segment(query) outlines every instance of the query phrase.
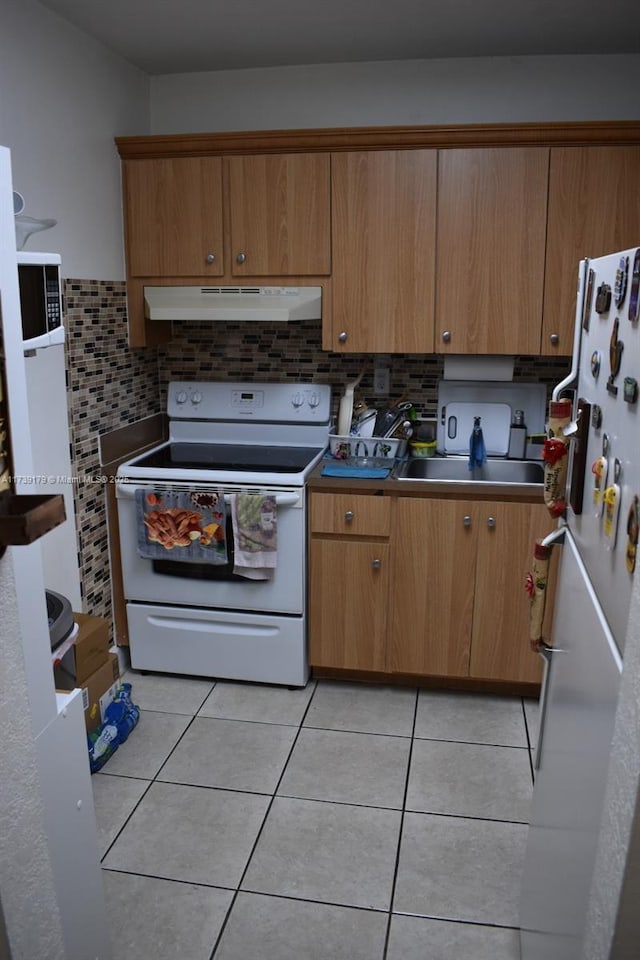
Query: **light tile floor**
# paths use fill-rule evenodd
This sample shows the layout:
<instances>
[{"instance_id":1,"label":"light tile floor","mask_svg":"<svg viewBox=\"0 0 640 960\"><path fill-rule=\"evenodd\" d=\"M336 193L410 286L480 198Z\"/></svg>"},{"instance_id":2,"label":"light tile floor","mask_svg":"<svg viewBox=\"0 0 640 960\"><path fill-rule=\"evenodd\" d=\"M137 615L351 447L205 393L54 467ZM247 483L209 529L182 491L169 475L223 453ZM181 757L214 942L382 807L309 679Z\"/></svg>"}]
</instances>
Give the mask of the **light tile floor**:
<instances>
[{"instance_id":1,"label":"light tile floor","mask_svg":"<svg viewBox=\"0 0 640 960\"><path fill-rule=\"evenodd\" d=\"M303 690L129 672L141 718L136 729L93 780L99 838L115 960L312 960L519 960L518 893L526 839L538 705L516 698L314 681Z\"/></svg>"}]
</instances>

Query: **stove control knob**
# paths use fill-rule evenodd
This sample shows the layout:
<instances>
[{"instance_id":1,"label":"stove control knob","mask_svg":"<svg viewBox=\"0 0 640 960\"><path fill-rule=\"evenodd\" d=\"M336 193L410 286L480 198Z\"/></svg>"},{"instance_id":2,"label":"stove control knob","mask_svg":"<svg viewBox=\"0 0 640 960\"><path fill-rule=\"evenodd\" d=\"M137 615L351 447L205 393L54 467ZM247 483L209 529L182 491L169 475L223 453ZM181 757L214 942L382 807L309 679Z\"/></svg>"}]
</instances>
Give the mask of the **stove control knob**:
<instances>
[{"instance_id":1,"label":"stove control knob","mask_svg":"<svg viewBox=\"0 0 640 960\"><path fill-rule=\"evenodd\" d=\"M312 392L308 398L308 404L310 408L315 409L319 405L320 401L319 395L315 392Z\"/></svg>"},{"instance_id":2,"label":"stove control knob","mask_svg":"<svg viewBox=\"0 0 640 960\"><path fill-rule=\"evenodd\" d=\"M191 403L194 405L198 405L202 401L203 397L202 393L197 390L192 393L191 398Z\"/></svg>"},{"instance_id":3,"label":"stove control knob","mask_svg":"<svg viewBox=\"0 0 640 960\"><path fill-rule=\"evenodd\" d=\"M291 397L291 402L294 408L297 409L303 405L304 401L304 397L299 391Z\"/></svg>"},{"instance_id":4,"label":"stove control knob","mask_svg":"<svg viewBox=\"0 0 640 960\"><path fill-rule=\"evenodd\" d=\"M176 395L175 399L177 404L181 405L181 404L185 403L188 397L186 391L180 389Z\"/></svg>"}]
</instances>

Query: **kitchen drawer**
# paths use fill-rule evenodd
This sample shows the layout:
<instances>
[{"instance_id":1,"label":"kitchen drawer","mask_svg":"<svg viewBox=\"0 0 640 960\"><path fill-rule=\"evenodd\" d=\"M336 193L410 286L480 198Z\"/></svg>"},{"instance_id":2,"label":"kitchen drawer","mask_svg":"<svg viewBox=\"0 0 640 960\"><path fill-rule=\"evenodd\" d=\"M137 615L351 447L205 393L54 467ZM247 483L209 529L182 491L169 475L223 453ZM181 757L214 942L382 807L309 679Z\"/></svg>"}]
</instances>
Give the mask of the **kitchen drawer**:
<instances>
[{"instance_id":1,"label":"kitchen drawer","mask_svg":"<svg viewBox=\"0 0 640 960\"><path fill-rule=\"evenodd\" d=\"M327 494L313 493L311 497L310 528L312 534L334 534L358 536L390 537L390 518L391 500L387 497L345 494Z\"/></svg>"}]
</instances>

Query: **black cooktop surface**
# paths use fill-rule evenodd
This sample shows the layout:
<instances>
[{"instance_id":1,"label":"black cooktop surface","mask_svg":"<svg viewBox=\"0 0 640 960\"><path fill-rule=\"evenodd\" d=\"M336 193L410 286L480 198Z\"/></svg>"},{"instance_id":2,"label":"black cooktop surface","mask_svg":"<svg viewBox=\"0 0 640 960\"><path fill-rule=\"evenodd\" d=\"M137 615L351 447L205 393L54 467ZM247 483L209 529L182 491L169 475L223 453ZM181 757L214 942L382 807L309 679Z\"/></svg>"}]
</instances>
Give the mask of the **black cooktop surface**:
<instances>
[{"instance_id":1,"label":"black cooktop surface","mask_svg":"<svg viewBox=\"0 0 640 960\"><path fill-rule=\"evenodd\" d=\"M136 467L144 467L170 469L182 468L186 469L225 470L236 472L268 472L297 473L304 469L322 452L320 448L234 444L216 444L179 442L167 445L133 462Z\"/></svg>"}]
</instances>

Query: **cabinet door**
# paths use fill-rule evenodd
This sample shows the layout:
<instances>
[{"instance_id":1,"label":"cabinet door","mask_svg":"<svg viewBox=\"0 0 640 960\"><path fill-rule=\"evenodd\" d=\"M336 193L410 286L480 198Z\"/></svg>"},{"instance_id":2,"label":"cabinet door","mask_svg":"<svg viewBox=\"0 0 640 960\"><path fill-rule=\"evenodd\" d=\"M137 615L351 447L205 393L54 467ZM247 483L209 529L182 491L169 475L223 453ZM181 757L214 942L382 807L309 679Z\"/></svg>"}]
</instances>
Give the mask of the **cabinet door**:
<instances>
[{"instance_id":1,"label":"cabinet door","mask_svg":"<svg viewBox=\"0 0 640 960\"><path fill-rule=\"evenodd\" d=\"M436 150L416 150L412 151L377 151L333 154L331 159L333 268L332 275L333 314L331 330L324 330L323 348L343 352L394 352L431 353L433 349L436 181Z\"/></svg>"},{"instance_id":2,"label":"cabinet door","mask_svg":"<svg viewBox=\"0 0 640 960\"><path fill-rule=\"evenodd\" d=\"M640 146L594 146L590 147L555 147L551 149L549 189L548 231L541 354L571 355L573 348L578 262L585 257L594 258L636 245L639 241L640 205Z\"/></svg>"},{"instance_id":3,"label":"cabinet door","mask_svg":"<svg viewBox=\"0 0 640 960\"><path fill-rule=\"evenodd\" d=\"M386 667L386 641L389 574L389 544L364 541L356 541L312 539L310 551L310 610L309 661L311 666L376 671L384 671Z\"/></svg>"},{"instance_id":4,"label":"cabinet door","mask_svg":"<svg viewBox=\"0 0 640 960\"><path fill-rule=\"evenodd\" d=\"M389 669L398 672L463 677L468 675L472 623L477 534L476 527L476 504L463 501L429 500L399 498L396 505L393 537L392 584L392 620L390 634Z\"/></svg>"},{"instance_id":5,"label":"cabinet door","mask_svg":"<svg viewBox=\"0 0 640 960\"><path fill-rule=\"evenodd\" d=\"M328 275L331 271L330 236L330 155L319 153L233 157L228 160L231 227L231 269L235 276L267 276Z\"/></svg>"},{"instance_id":6,"label":"cabinet door","mask_svg":"<svg viewBox=\"0 0 640 960\"><path fill-rule=\"evenodd\" d=\"M546 507L540 504L486 502L478 505L478 554L476 572L474 614L470 666L470 677L538 683L542 678L542 660L529 646L529 601L525 589L525 577L530 568L534 541L549 530L550 520Z\"/></svg>"},{"instance_id":7,"label":"cabinet door","mask_svg":"<svg viewBox=\"0 0 640 960\"><path fill-rule=\"evenodd\" d=\"M435 350L443 353L538 354L542 316L549 149L545 148L475 148L443 150L439 152L438 187L436 331Z\"/></svg>"},{"instance_id":8,"label":"cabinet door","mask_svg":"<svg viewBox=\"0 0 640 960\"><path fill-rule=\"evenodd\" d=\"M172 159L126 160L123 167L128 268L130 276L163 277L221 276L223 272L222 168L220 158L178 158Z\"/></svg>"}]
</instances>

